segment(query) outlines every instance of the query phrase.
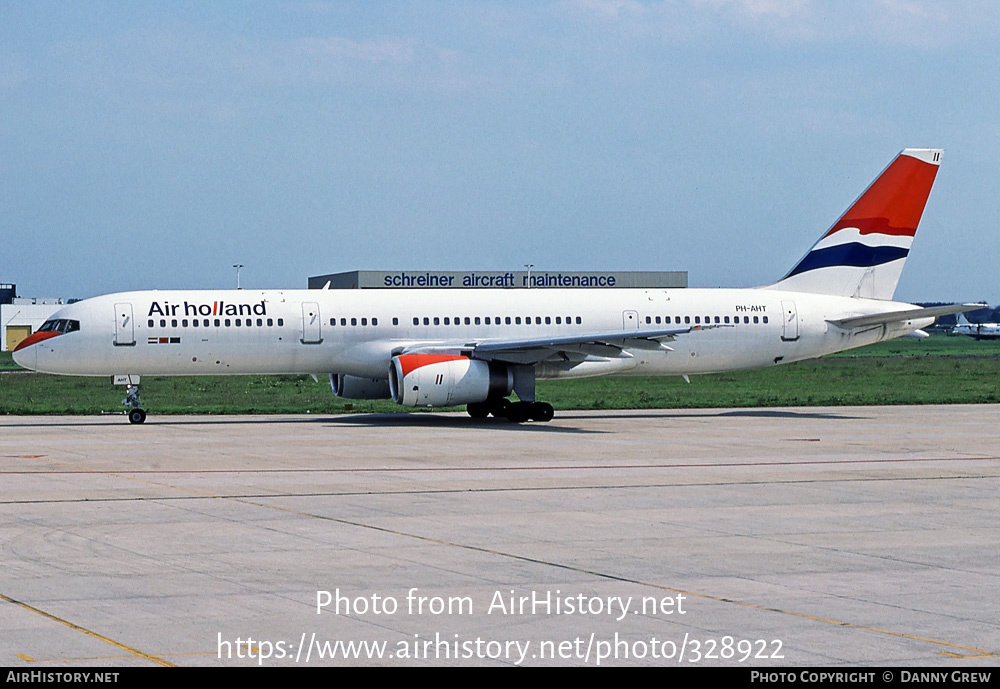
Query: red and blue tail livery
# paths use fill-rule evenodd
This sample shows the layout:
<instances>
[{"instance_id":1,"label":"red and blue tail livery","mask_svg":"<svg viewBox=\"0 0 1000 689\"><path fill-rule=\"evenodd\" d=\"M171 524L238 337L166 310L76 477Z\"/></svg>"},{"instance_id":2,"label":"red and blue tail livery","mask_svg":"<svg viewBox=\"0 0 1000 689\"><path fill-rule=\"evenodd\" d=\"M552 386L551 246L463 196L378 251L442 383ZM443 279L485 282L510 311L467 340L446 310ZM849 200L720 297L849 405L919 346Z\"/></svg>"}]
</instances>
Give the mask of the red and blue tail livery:
<instances>
[{"instance_id":1,"label":"red and blue tail livery","mask_svg":"<svg viewBox=\"0 0 1000 689\"><path fill-rule=\"evenodd\" d=\"M907 149L902 151L778 285L783 289L805 292L882 299L892 298L938 170L943 151L939 149Z\"/></svg>"}]
</instances>

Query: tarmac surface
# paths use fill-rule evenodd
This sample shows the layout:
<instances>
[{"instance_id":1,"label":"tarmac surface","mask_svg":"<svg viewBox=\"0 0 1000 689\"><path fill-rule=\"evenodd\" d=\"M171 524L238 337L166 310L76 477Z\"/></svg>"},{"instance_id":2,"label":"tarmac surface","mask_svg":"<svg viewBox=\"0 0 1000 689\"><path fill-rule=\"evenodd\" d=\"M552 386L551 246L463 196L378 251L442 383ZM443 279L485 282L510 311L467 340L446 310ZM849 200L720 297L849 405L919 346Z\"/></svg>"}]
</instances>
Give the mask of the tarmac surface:
<instances>
[{"instance_id":1,"label":"tarmac surface","mask_svg":"<svg viewBox=\"0 0 1000 689\"><path fill-rule=\"evenodd\" d=\"M130 426L123 417L0 417L0 664L12 668L159 665L544 665L941 666L968 669L1000 665L1000 407L954 406L559 412L550 424L477 421L458 414L150 418L144 426Z\"/></svg>"}]
</instances>

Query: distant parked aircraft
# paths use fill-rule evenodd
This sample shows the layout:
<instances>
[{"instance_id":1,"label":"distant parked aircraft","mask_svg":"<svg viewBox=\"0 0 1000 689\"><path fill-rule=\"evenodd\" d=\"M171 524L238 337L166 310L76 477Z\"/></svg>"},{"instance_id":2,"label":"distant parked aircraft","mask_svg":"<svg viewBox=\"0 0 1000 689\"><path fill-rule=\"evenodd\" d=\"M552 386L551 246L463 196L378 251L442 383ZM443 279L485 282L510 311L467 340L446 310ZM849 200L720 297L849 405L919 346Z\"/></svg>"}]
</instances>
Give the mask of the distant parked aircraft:
<instances>
[{"instance_id":1,"label":"distant parked aircraft","mask_svg":"<svg viewBox=\"0 0 1000 689\"><path fill-rule=\"evenodd\" d=\"M978 340L985 339L1000 339L1000 323L971 323L965 317L963 313L958 316L957 324L952 328L952 334L965 335L971 336Z\"/></svg>"}]
</instances>

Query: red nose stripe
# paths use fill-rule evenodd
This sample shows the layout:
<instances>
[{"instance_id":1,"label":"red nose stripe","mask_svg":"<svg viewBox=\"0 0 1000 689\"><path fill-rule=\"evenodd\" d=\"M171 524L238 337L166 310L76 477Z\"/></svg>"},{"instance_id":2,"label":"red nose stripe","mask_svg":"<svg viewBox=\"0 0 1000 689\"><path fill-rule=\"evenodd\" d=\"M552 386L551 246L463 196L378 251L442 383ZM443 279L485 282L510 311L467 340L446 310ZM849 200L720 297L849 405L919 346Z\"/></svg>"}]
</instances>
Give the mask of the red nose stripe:
<instances>
[{"instance_id":1,"label":"red nose stripe","mask_svg":"<svg viewBox=\"0 0 1000 689\"><path fill-rule=\"evenodd\" d=\"M23 340L16 346L13 352L16 352L20 350L62 334L62 333L55 331L42 331L34 333Z\"/></svg>"}]
</instances>

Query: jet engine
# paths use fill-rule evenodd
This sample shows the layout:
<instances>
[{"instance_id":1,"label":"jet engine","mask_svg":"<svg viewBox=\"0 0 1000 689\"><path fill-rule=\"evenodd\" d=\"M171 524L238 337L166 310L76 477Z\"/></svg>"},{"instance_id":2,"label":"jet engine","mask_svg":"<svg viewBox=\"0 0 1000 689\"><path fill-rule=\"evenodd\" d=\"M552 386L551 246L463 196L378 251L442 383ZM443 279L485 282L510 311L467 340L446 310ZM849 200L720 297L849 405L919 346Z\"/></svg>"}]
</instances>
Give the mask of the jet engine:
<instances>
[{"instance_id":1,"label":"jet engine","mask_svg":"<svg viewBox=\"0 0 1000 689\"><path fill-rule=\"evenodd\" d=\"M514 381L513 372L503 364L472 359L457 355L405 354L392 358L389 369L389 388L393 400L399 404L412 407L437 407L479 403L491 398L503 398L512 393Z\"/></svg>"},{"instance_id":2,"label":"jet engine","mask_svg":"<svg viewBox=\"0 0 1000 689\"><path fill-rule=\"evenodd\" d=\"M342 374L330 374L331 389L336 396L347 399L390 399L389 381L385 379L374 379Z\"/></svg>"}]
</instances>

